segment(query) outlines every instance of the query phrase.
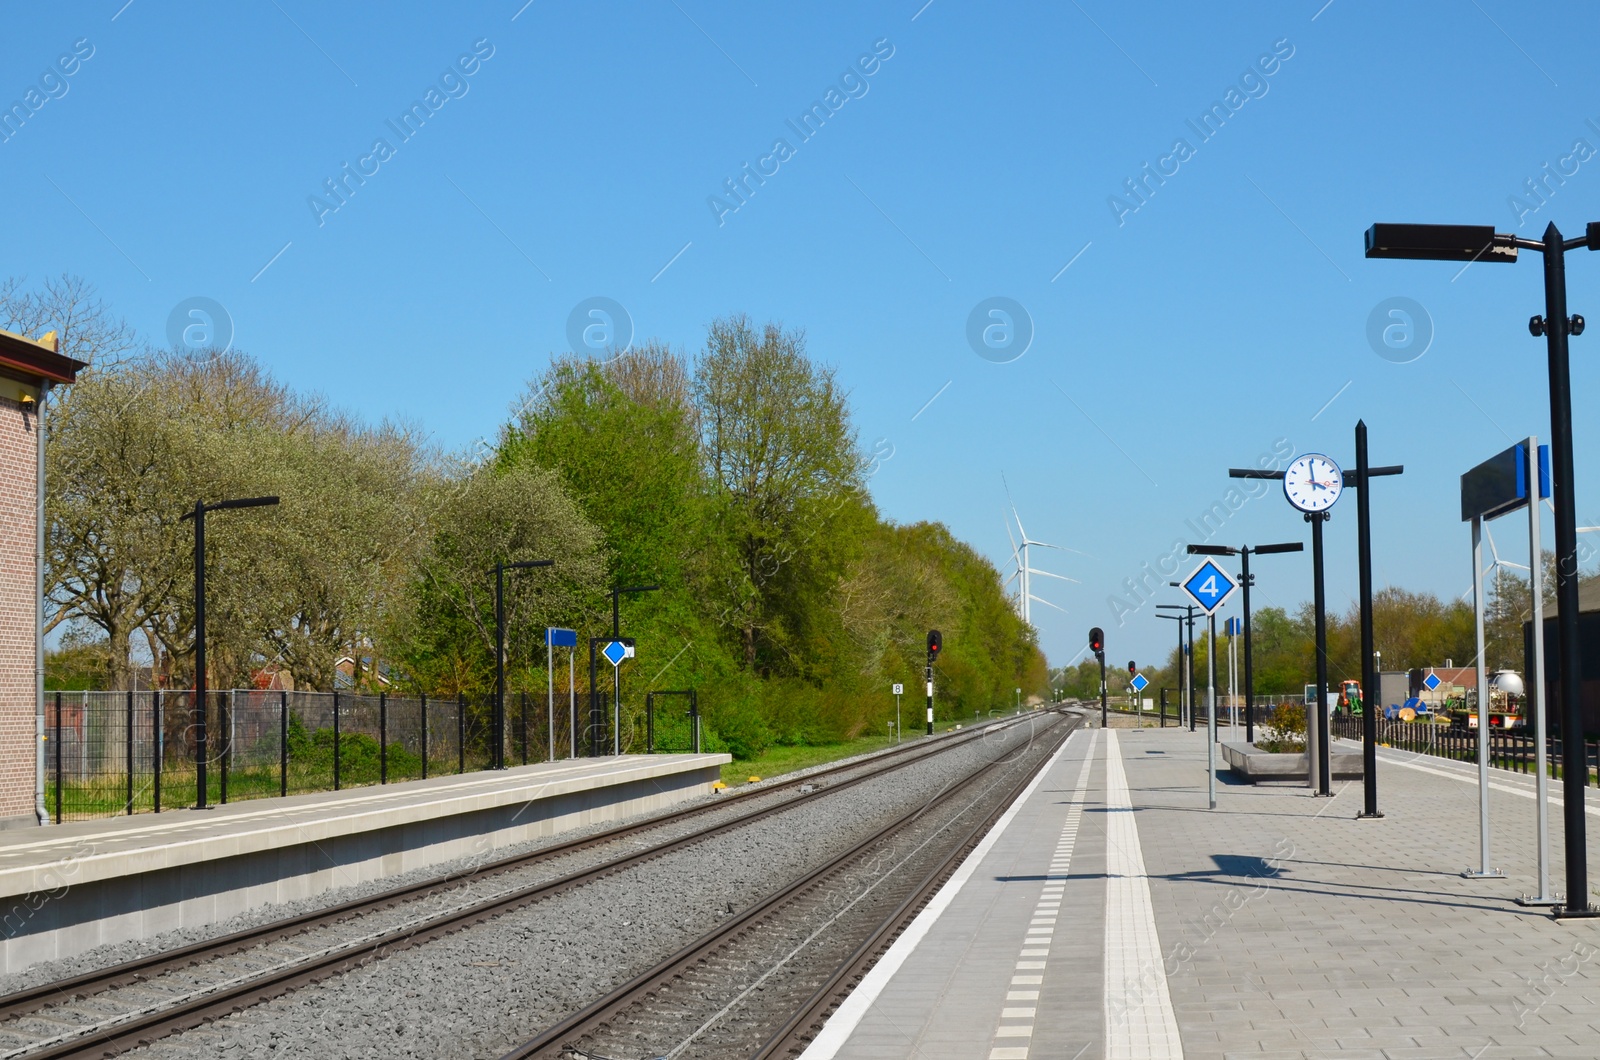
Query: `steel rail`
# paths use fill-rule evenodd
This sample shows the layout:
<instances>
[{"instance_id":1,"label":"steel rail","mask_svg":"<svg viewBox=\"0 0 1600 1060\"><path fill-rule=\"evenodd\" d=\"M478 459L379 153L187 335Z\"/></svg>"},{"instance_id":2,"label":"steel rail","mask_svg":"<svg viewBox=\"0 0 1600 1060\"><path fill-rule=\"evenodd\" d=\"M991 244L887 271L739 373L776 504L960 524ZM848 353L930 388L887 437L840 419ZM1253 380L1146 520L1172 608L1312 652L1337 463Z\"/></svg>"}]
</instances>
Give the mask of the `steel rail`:
<instances>
[{"instance_id":1,"label":"steel rail","mask_svg":"<svg viewBox=\"0 0 1600 1060\"><path fill-rule=\"evenodd\" d=\"M927 807L919 807L894 820L851 848L746 909L651 969L641 973L592 1004L572 1014L503 1055L500 1060L546 1060L564 1055L585 1055L571 1044L589 1030L603 1025L640 1000L660 991L689 968L778 913L781 907L825 881L829 877L925 814ZM1043 756L985 818L957 845L962 850L976 844L1003 810L1010 805L1076 727L1075 719L1068 719L1060 741ZM944 795L945 799L980 780L1004 762L1004 756L971 774Z\"/></svg>"},{"instance_id":2,"label":"steel rail","mask_svg":"<svg viewBox=\"0 0 1600 1060\"><path fill-rule=\"evenodd\" d=\"M187 999L183 1004L136 1015L101 1034L86 1034L33 1049L23 1046L9 1055L22 1060L55 1060L66 1057L117 1056L130 1047L188 1029L328 977L343 974L392 953L409 948L715 836L751 824L818 797L842 791L963 745L987 733L1019 723L1015 718L926 744L907 745L926 754L895 751L803 776L782 783L497 861L466 874L432 879L310 913L157 954L0 998L0 1022L129 985L368 913L458 889L465 882L528 867L597 846L854 769L866 772L634 852L478 902L438 918L407 925L347 946L339 946L310 959ZM886 768L870 768L890 759Z\"/></svg>"}]
</instances>

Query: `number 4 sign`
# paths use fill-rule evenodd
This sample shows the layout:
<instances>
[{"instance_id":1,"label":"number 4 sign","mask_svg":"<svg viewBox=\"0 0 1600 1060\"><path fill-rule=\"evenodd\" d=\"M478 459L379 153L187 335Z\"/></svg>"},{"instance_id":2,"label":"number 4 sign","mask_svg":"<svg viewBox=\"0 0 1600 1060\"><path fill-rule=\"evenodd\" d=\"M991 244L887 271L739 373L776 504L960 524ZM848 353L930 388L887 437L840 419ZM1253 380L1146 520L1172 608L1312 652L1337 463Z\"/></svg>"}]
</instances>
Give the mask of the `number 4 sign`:
<instances>
[{"instance_id":1,"label":"number 4 sign","mask_svg":"<svg viewBox=\"0 0 1600 1060\"><path fill-rule=\"evenodd\" d=\"M1237 587L1232 577L1212 560L1208 558L1183 582L1183 588L1208 615L1216 611Z\"/></svg>"}]
</instances>

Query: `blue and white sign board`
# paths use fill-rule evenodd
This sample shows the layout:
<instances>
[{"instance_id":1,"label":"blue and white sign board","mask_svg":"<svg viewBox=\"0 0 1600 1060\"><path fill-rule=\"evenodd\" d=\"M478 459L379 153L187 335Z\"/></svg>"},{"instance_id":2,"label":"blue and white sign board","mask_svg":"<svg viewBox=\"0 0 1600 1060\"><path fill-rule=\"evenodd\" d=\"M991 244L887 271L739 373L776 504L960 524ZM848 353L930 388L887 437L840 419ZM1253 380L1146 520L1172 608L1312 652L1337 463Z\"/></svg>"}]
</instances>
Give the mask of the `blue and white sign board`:
<instances>
[{"instance_id":1,"label":"blue and white sign board","mask_svg":"<svg viewBox=\"0 0 1600 1060\"><path fill-rule=\"evenodd\" d=\"M1213 560L1208 557L1183 583L1183 588L1208 615L1214 613L1227 599L1237 587L1232 577Z\"/></svg>"},{"instance_id":2,"label":"blue and white sign board","mask_svg":"<svg viewBox=\"0 0 1600 1060\"><path fill-rule=\"evenodd\" d=\"M1442 683L1440 679L1433 673L1431 672L1426 675L1422 681L1422 685L1430 692L1436 691Z\"/></svg>"},{"instance_id":3,"label":"blue and white sign board","mask_svg":"<svg viewBox=\"0 0 1600 1060\"><path fill-rule=\"evenodd\" d=\"M1230 637L1242 635L1243 631L1242 619L1236 617L1225 620L1224 635Z\"/></svg>"},{"instance_id":4,"label":"blue and white sign board","mask_svg":"<svg viewBox=\"0 0 1600 1060\"><path fill-rule=\"evenodd\" d=\"M633 655L629 645L620 640L614 640L607 643L601 650L601 654L615 667L619 667L621 662Z\"/></svg>"},{"instance_id":5,"label":"blue and white sign board","mask_svg":"<svg viewBox=\"0 0 1600 1060\"><path fill-rule=\"evenodd\" d=\"M1145 688L1149 686L1149 682L1142 673L1136 673L1130 683L1135 693L1141 693Z\"/></svg>"},{"instance_id":6,"label":"blue and white sign board","mask_svg":"<svg viewBox=\"0 0 1600 1060\"><path fill-rule=\"evenodd\" d=\"M1478 516L1486 520L1516 511L1526 506L1532 493L1526 447L1525 443L1514 445L1480 464L1461 476L1461 501L1462 521L1467 522ZM1538 446L1538 494L1541 499L1550 497L1550 460L1548 446Z\"/></svg>"},{"instance_id":7,"label":"blue and white sign board","mask_svg":"<svg viewBox=\"0 0 1600 1060\"><path fill-rule=\"evenodd\" d=\"M573 648L577 647L577 635L575 630L551 627L546 629L546 636L547 646L553 647L558 646Z\"/></svg>"}]
</instances>

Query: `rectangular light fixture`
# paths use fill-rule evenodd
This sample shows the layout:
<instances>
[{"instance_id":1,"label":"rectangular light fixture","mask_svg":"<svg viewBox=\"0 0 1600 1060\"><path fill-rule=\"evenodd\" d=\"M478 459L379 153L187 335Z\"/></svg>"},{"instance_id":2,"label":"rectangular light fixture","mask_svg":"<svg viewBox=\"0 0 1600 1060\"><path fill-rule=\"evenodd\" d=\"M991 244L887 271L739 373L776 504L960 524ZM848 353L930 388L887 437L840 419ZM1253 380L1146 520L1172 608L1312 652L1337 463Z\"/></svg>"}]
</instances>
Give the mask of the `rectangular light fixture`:
<instances>
[{"instance_id":1,"label":"rectangular light fixture","mask_svg":"<svg viewBox=\"0 0 1600 1060\"><path fill-rule=\"evenodd\" d=\"M1512 242L1513 237L1497 235L1491 225L1388 224L1373 224L1365 233L1365 257L1370 258L1516 262L1518 249Z\"/></svg>"}]
</instances>

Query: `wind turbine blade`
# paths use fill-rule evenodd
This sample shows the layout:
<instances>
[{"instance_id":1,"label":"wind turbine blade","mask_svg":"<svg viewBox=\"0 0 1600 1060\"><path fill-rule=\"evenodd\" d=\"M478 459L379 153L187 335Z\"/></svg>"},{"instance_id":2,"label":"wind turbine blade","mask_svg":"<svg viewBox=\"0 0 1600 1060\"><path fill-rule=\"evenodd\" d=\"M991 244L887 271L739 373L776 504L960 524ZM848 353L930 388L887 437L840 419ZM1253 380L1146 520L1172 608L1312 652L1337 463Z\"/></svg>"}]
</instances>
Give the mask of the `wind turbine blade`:
<instances>
[{"instance_id":1,"label":"wind turbine blade","mask_svg":"<svg viewBox=\"0 0 1600 1060\"><path fill-rule=\"evenodd\" d=\"M1066 609L1054 604L1049 601L1039 597L1030 595L1030 599L1034 602L1044 604L1063 613L1070 613Z\"/></svg>"},{"instance_id":2,"label":"wind turbine blade","mask_svg":"<svg viewBox=\"0 0 1600 1060\"><path fill-rule=\"evenodd\" d=\"M1047 571L1029 568L1029 573L1051 577L1076 584L1081 584L1079 580Z\"/></svg>"},{"instance_id":3,"label":"wind turbine blade","mask_svg":"<svg viewBox=\"0 0 1600 1060\"><path fill-rule=\"evenodd\" d=\"M1088 558L1093 558L1090 554L1074 548L1029 540L1028 544L1035 546L1048 548L1070 553Z\"/></svg>"}]
</instances>

